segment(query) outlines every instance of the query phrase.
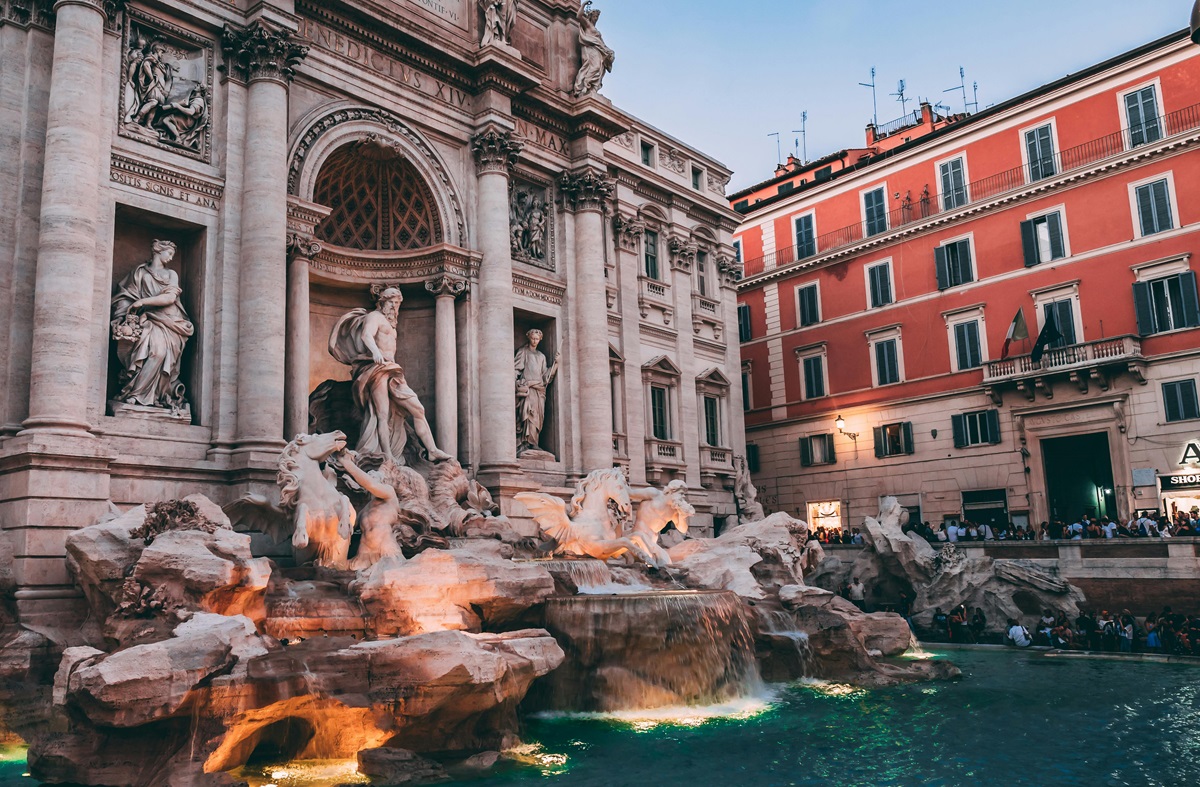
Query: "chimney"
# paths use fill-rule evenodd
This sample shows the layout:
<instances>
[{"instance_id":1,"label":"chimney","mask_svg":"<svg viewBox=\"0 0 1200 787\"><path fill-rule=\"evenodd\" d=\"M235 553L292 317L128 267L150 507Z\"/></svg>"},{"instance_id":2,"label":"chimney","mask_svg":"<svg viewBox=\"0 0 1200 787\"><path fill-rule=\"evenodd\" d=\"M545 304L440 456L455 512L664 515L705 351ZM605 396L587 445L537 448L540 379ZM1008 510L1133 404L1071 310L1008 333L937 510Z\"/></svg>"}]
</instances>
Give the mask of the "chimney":
<instances>
[{"instance_id":1,"label":"chimney","mask_svg":"<svg viewBox=\"0 0 1200 787\"><path fill-rule=\"evenodd\" d=\"M926 101L922 101L920 105L921 119L922 124L932 125L934 122L934 114L932 106Z\"/></svg>"},{"instance_id":2,"label":"chimney","mask_svg":"<svg viewBox=\"0 0 1200 787\"><path fill-rule=\"evenodd\" d=\"M873 147L878 140L875 123L871 123L866 125L866 147Z\"/></svg>"}]
</instances>

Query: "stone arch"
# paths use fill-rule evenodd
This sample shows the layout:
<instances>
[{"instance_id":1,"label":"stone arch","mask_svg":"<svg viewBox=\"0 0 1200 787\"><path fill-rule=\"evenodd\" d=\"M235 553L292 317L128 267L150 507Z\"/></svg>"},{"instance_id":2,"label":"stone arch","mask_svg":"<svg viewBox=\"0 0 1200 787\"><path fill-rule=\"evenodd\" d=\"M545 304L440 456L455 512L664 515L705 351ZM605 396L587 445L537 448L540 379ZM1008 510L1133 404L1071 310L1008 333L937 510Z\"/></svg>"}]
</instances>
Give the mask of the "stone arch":
<instances>
[{"instance_id":1,"label":"stone arch","mask_svg":"<svg viewBox=\"0 0 1200 787\"><path fill-rule=\"evenodd\" d=\"M395 114L380 108L345 103L319 108L303 120L289 154L290 163L288 194L312 202L318 178L324 164L336 151L350 144L373 140L392 147L404 156L429 189L443 228L444 242L460 247L467 247L469 243L465 212L460 194L446 164L427 139Z\"/></svg>"}]
</instances>

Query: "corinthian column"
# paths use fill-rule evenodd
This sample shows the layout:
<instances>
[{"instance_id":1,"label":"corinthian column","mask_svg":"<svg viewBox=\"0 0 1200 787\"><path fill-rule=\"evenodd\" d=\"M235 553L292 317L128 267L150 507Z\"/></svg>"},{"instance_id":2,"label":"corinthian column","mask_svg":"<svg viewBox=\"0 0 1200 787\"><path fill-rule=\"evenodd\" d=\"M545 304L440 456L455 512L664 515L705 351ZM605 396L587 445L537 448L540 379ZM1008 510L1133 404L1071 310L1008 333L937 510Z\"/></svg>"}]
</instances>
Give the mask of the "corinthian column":
<instances>
[{"instance_id":1,"label":"corinthian column","mask_svg":"<svg viewBox=\"0 0 1200 787\"><path fill-rule=\"evenodd\" d=\"M610 376L606 289L604 271L603 208L613 189L612 181L602 172L589 169L563 176L560 185L569 205L575 212L575 291L571 309L579 356L576 363L576 375L578 379L582 472L613 467L611 381Z\"/></svg>"},{"instance_id":2,"label":"corinthian column","mask_svg":"<svg viewBox=\"0 0 1200 787\"><path fill-rule=\"evenodd\" d=\"M491 125L473 139L473 150L478 166L478 243L483 256L478 280L480 404L482 426L480 434L480 467L512 466L516 464L516 397L513 361L514 343L511 245L509 231L509 173L524 145L511 131Z\"/></svg>"},{"instance_id":3,"label":"corinthian column","mask_svg":"<svg viewBox=\"0 0 1200 787\"><path fill-rule=\"evenodd\" d=\"M244 30L226 29L223 41L230 73L248 82L242 205L242 234L239 289L238 350L237 443L242 450L273 449L280 445L284 429L288 276L287 271L288 85L308 49L294 43L292 33L259 20Z\"/></svg>"},{"instance_id":4,"label":"corinthian column","mask_svg":"<svg viewBox=\"0 0 1200 787\"><path fill-rule=\"evenodd\" d=\"M88 430L88 392L92 354L83 348L91 330L99 198L100 131L104 123L101 84L105 14L102 0L58 0L47 122L40 221L40 236L35 280L29 416L23 425L29 430L86 434Z\"/></svg>"},{"instance_id":5,"label":"corinthian column","mask_svg":"<svg viewBox=\"0 0 1200 787\"><path fill-rule=\"evenodd\" d=\"M285 439L291 440L297 435L308 432L310 367L310 287L309 263L322 249L321 244L309 237L293 233L288 240L289 261L287 270L286 355L286 373L284 411Z\"/></svg>"},{"instance_id":6,"label":"corinthian column","mask_svg":"<svg viewBox=\"0 0 1200 787\"><path fill-rule=\"evenodd\" d=\"M458 352L455 317L455 299L466 291L467 283L462 280L446 276L426 282L426 289L435 296L435 376L436 438L440 449L457 459L458 453L458 389L457 358Z\"/></svg>"}]
</instances>

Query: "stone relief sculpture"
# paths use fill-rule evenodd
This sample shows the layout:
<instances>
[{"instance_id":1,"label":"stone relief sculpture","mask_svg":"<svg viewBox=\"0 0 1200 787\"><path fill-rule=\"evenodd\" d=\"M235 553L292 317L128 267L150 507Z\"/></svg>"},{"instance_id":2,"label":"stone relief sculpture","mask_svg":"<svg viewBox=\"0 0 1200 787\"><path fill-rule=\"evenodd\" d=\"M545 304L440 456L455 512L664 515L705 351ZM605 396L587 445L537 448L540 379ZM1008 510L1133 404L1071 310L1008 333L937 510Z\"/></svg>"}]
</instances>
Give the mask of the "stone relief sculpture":
<instances>
[{"instance_id":1,"label":"stone relief sculpture","mask_svg":"<svg viewBox=\"0 0 1200 787\"><path fill-rule=\"evenodd\" d=\"M121 131L127 135L185 150L194 154L205 154L210 120L210 96L207 51L199 46L188 47L169 40L161 33L149 27L130 24L123 71L122 118Z\"/></svg>"},{"instance_id":2,"label":"stone relief sculpture","mask_svg":"<svg viewBox=\"0 0 1200 787\"><path fill-rule=\"evenodd\" d=\"M550 206L544 190L522 186L514 189L510 205L510 227L511 249L513 259L545 267L548 254L548 243Z\"/></svg>"},{"instance_id":3,"label":"stone relief sculpture","mask_svg":"<svg viewBox=\"0 0 1200 787\"><path fill-rule=\"evenodd\" d=\"M537 328L526 333L527 343L516 352L514 361L516 374L517 402L518 456L553 460L553 454L541 449L540 438L544 427L547 391L558 373L560 354L556 352L553 364L548 364L546 356L537 348L545 335Z\"/></svg>"},{"instance_id":4,"label":"stone relief sculpture","mask_svg":"<svg viewBox=\"0 0 1200 787\"><path fill-rule=\"evenodd\" d=\"M630 538L638 544L647 557L647 563L656 568L662 568L672 563L669 554L659 543L659 536L668 524L673 524L680 533L687 534L689 518L695 515L695 510L686 499L687 485L685 481L675 480L669 483L664 491L651 487L630 492L631 501L639 504Z\"/></svg>"},{"instance_id":5,"label":"stone relief sculpture","mask_svg":"<svg viewBox=\"0 0 1200 787\"><path fill-rule=\"evenodd\" d=\"M177 417L190 419L190 408L186 399L186 389L180 378L183 350L195 330L181 302L182 291L178 273L165 267L176 255L176 245L169 241L158 240L153 243L151 259L136 268L122 280L112 300L112 333L122 371L120 378L121 389L114 405L114 412L123 409L120 405L168 410Z\"/></svg>"},{"instance_id":6,"label":"stone relief sculpture","mask_svg":"<svg viewBox=\"0 0 1200 787\"><path fill-rule=\"evenodd\" d=\"M484 24L481 43L483 47L495 44L506 45L511 45L511 36L517 15L516 0L479 0L484 14Z\"/></svg>"},{"instance_id":7,"label":"stone relief sculpture","mask_svg":"<svg viewBox=\"0 0 1200 787\"><path fill-rule=\"evenodd\" d=\"M581 65L574 84L573 95L578 98L596 93L601 89L605 73L611 72L615 57L615 52L606 46L603 38L596 25L600 15L600 10L592 8L592 1L588 0L581 8L579 13L580 29L579 39L580 45Z\"/></svg>"},{"instance_id":8,"label":"stone relief sculpture","mask_svg":"<svg viewBox=\"0 0 1200 787\"><path fill-rule=\"evenodd\" d=\"M353 399L362 416L362 426L357 449L362 454L381 454L397 464L403 464L403 453L407 440L405 422L407 415L412 417L414 430L432 462L450 459L449 455L438 449L423 407L416 394L406 381L403 368L395 361L398 337L397 327L399 310L404 298L397 288L387 288L378 294L376 310L355 309L343 316L334 327L329 340L329 351L336 360L353 368Z\"/></svg>"}]
</instances>

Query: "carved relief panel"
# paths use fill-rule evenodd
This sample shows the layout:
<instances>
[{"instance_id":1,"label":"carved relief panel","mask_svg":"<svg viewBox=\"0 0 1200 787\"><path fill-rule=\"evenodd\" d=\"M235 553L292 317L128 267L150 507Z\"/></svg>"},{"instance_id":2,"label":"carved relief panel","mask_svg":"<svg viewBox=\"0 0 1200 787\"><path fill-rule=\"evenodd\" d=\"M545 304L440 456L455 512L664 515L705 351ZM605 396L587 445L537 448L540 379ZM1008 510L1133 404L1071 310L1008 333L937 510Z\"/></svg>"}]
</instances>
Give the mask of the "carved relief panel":
<instances>
[{"instance_id":1,"label":"carved relief panel","mask_svg":"<svg viewBox=\"0 0 1200 787\"><path fill-rule=\"evenodd\" d=\"M126 13L122 63L122 84L118 123L120 135L208 162L211 155L211 143L214 46L212 41L168 22L131 10Z\"/></svg>"},{"instance_id":2,"label":"carved relief panel","mask_svg":"<svg viewBox=\"0 0 1200 787\"><path fill-rule=\"evenodd\" d=\"M513 177L510 189L510 236L512 256L514 260L552 271L556 269L554 258L554 245L555 225L554 206L549 186Z\"/></svg>"}]
</instances>

